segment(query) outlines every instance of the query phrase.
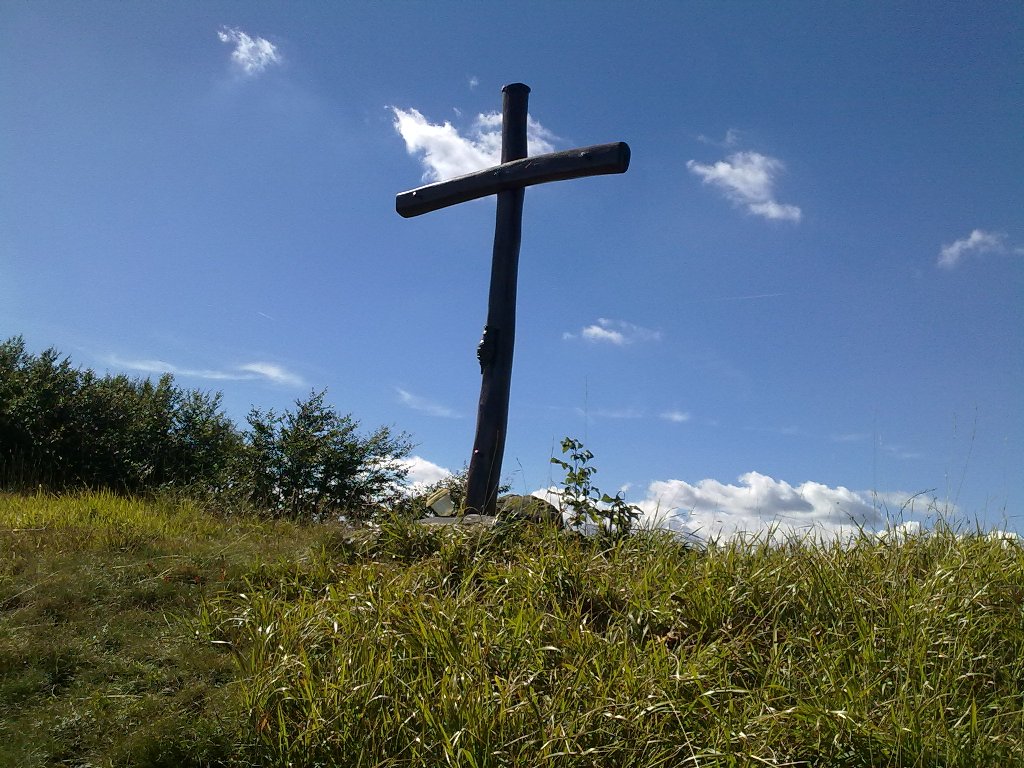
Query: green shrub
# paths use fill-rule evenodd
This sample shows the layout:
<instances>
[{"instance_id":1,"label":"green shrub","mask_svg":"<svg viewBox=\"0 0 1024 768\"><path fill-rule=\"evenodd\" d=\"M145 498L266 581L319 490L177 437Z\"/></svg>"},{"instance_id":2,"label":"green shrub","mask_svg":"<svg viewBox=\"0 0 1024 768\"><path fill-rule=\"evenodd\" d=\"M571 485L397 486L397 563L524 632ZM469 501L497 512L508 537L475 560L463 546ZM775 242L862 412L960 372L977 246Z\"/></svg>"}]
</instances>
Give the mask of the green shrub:
<instances>
[{"instance_id":1,"label":"green shrub","mask_svg":"<svg viewBox=\"0 0 1024 768\"><path fill-rule=\"evenodd\" d=\"M121 492L136 493L170 487L220 488L227 483L226 473L241 444L241 436L221 410L221 395L180 389L168 373L155 383L122 375L97 377L91 370L79 370L52 348L37 356L27 353L21 336L0 343L0 487L11 489L47 488L58 491L76 488L110 489Z\"/></svg>"},{"instance_id":2,"label":"green shrub","mask_svg":"<svg viewBox=\"0 0 1024 768\"><path fill-rule=\"evenodd\" d=\"M566 436L561 444L563 454L569 454L569 461L555 457L551 458L551 462L566 471L560 496L562 508L569 511L569 521L570 526L591 525L596 526L599 538L614 541L629 535L640 515L640 508L626 503L621 492L613 497L601 492L593 483L592 477L598 470L589 463L594 457L592 452L584 448L581 441Z\"/></svg>"},{"instance_id":3,"label":"green shrub","mask_svg":"<svg viewBox=\"0 0 1024 768\"><path fill-rule=\"evenodd\" d=\"M400 498L400 486L408 470L400 461L410 453L412 446L405 434L395 434L387 427L380 427L368 436L358 434L359 423L349 415L341 415L324 402L325 391L296 402L296 410L277 415L271 410L263 412L253 408L248 417L250 429L246 436L238 475L256 507L286 519L314 521L341 514L351 518L368 518Z\"/></svg>"}]
</instances>

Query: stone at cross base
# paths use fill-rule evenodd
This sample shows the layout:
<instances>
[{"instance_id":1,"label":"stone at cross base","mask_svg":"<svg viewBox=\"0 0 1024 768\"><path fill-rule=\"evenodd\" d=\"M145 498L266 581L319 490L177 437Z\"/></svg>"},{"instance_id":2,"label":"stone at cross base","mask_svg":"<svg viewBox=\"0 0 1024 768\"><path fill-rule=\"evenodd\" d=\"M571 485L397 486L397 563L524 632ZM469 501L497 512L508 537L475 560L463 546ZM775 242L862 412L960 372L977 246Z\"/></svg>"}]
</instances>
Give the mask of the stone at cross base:
<instances>
[{"instance_id":1,"label":"stone at cross base","mask_svg":"<svg viewBox=\"0 0 1024 768\"><path fill-rule=\"evenodd\" d=\"M564 528L564 520L562 512L548 501L537 497L512 494L498 498L495 515L484 515L471 513L460 515L447 515L421 518L418 522L424 525L433 526L464 525L480 525L490 527L495 525L516 524L551 525L560 530Z\"/></svg>"}]
</instances>

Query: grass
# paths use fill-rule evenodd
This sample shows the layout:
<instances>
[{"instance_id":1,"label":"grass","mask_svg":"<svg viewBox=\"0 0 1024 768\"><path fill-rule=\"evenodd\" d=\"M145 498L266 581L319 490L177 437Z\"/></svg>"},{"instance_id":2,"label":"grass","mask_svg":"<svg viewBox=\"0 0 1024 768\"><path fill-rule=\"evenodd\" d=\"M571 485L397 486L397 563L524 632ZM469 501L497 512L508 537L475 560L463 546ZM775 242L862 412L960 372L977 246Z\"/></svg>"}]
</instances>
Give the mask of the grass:
<instances>
[{"instance_id":1,"label":"grass","mask_svg":"<svg viewBox=\"0 0 1024 768\"><path fill-rule=\"evenodd\" d=\"M371 538L336 526L297 526L215 516L184 501L143 502L89 494L71 497L0 497L0 765L155 766L612 766L999 766L1024 764L1024 551L1020 546L948 529L889 543L867 536L849 545L737 543L694 550L665 535L643 533L605 550L572 534L513 529L458 532L390 522Z\"/></svg>"}]
</instances>

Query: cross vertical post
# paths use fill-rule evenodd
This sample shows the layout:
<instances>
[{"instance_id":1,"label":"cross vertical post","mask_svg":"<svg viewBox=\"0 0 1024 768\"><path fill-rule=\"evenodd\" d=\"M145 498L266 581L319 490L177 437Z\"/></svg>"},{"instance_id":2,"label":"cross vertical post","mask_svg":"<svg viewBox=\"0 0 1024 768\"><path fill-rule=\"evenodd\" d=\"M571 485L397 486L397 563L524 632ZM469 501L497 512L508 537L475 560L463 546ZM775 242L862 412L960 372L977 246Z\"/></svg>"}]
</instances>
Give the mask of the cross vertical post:
<instances>
[{"instance_id":1,"label":"cross vertical post","mask_svg":"<svg viewBox=\"0 0 1024 768\"><path fill-rule=\"evenodd\" d=\"M514 346L518 264L521 241L521 227L525 188L518 187L498 193L487 318L483 336L478 349L482 378L475 437L467 476L466 511L494 515L506 436ZM527 157L527 123L529 87L519 82L503 87L501 164Z\"/></svg>"},{"instance_id":2,"label":"cross vertical post","mask_svg":"<svg viewBox=\"0 0 1024 768\"><path fill-rule=\"evenodd\" d=\"M477 352L482 376L475 437L468 471L466 499L463 512L494 515L506 438L515 331L518 265L525 186L597 175L624 173L629 168L630 150L626 143L619 142L528 157L527 124L529 87L520 82L503 87L501 163L497 166L403 192L396 195L396 211L407 218L486 196L497 195L497 208L486 324Z\"/></svg>"}]
</instances>

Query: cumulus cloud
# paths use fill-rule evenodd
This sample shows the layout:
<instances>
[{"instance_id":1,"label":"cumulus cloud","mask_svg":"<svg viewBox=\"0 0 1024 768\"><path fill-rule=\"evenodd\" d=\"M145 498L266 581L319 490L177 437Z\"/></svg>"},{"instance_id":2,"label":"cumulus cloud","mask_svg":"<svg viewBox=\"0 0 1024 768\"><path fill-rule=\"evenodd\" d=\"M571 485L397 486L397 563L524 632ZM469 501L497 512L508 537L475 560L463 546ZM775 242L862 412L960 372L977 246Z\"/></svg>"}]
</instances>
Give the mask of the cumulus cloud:
<instances>
[{"instance_id":1,"label":"cumulus cloud","mask_svg":"<svg viewBox=\"0 0 1024 768\"><path fill-rule=\"evenodd\" d=\"M895 543L904 543L909 539L913 539L921 535L921 522L916 521L906 521L886 528L878 532L875 536L880 540Z\"/></svg>"},{"instance_id":2,"label":"cumulus cloud","mask_svg":"<svg viewBox=\"0 0 1024 768\"><path fill-rule=\"evenodd\" d=\"M967 237L957 240L952 243L942 246L937 263L938 266L947 269L953 269L964 258L971 255L980 255L986 253L1004 253L1007 249L1005 242L1006 238L1004 234L987 232L976 228Z\"/></svg>"},{"instance_id":3,"label":"cumulus cloud","mask_svg":"<svg viewBox=\"0 0 1024 768\"><path fill-rule=\"evenodd\" d=\"M951 519L962 514L960 508L950 500L940 500L930 492L909 493L902 491L889 491L887 492L872 492L864 495L870 495L875 505L879 507L885 512L887 517L895 517L899 519L906 515L922 515L937 514Z\"/></svg>"},{"instance_id":4,"label":"cumulus cloud","mask_svg":"<svg viewBox=\"0 0 1024 768\"><path fill-rule=\"evenodd\" d=\"M231 57L234 64L245 76L255 76L261 74L267 67L282 63L282 58L276 47L269 41L261 37L254 38L239 29L224 27L217 33L220 40L225 43L233 44L234 48Z\"/></svg>"},{"instance_id":5,"label":"cumulus cloud","mask_svg":"<svg viewBox=\"0 0 1024 768\"><path fill-rule=\"evenodd\" d=\"M1024 544L1024 539L1018 534L1012 531L1000 530L996 529L987 533L986 538L991 541L1000 542L1004 549L1014 545L1019 546Z\"/></svg>"},{"instance_id":6,"label":"cumulus cloud","mask_svg":"<svg viewBox=\"0 0 1024 768\"><path fill-rule=\"evenodd\" d=\"M478 115L465 135L449 122L434 125L415 108L405 109L390 107L394 117L394 126L405 142L407 152L413 156L418 156L424 168L423 180L429 182L445 180L499 164L501 152L501 114L496 112ZM552 153L557 137L532 118L528 116L528 155Z\"/></svg>"},{"instance_id":7,"label":"cumulus cloud","mask_svg":"<svg viewBox=\"0 0 1024 768\"><path fill-rule=\"evenodd\" d=\"M395 388L401 403L410 408L427 414L433 416L445 418L460 418L460 414L456 411L443 405L434 402L401 388Z\"/></svg>"},{"instance_id":8,"label":"cumulus cloud","mask_svg":"<svg viewBox=\"0 0 1024 768\"><path fill-rule=\"evenodd\" d=\"M424 458L416 455L398 460L398 464L402 466L407 470L406 483L411 493L417 493L435 483L450 477L453 473L449 470Z\"/></svg>"},{"instance_id":9,"label":"cumulus cloud","mask_svg":"<svg viewBox=\"0 0 1024 768\"><path fill-rule=\"evenodd\" d=\"M704 183L716 187L729 199L737 204L745 206L750 213L772 220L800 221L802 214L801 209L795 205L779 203L775 198L774 187L776 176L784 170L784 164L778 159L755 152L746 151L732 154L723 160L707 165L691 160L686 163L691 173L701 177Z\"/></svg>"},{"instance_id":10,"label":"cumulus cloud","mask_svg":"<svg viewBox=\"0 0 1024 768\"><path fill-rule=\"evenodd\" d=\"M661 333L626 321L604 318L598 318L596 323L584 327L578 334L567 332L563 333L563 340L574 340L579 338L592 343L608 343L618 346L622 346L638 342L651 341L660 341Z\"/></svg>"},{"instance_id":11,"label":"cumulus cloud","mask_svg":"<svg viewBox=\"0 0 1024 768\"><path fill-rule=\"evenodd\" d=\"M901 540L923 534L922 522L936 513L950 520L961 514L956 505L938 500L925 491L920 493L857 491L810 481L796 485L756 472L749 472L740 476L734 485L707 478L694 484L675 479L651 482L640 501L628 499L641 510L640 524L645 527L668 529L696 542L725 541L738 537L750 540L782 542L794 538L808 538L816 541L849 540L867 532L883 540ZM534 490L532 494L561 508L561 488L547 487ZM1024 545L1024 538L1012 533L993 531L987 537L1006 546Z\"/></svg>"},{"instance_id":12,"label":"cumulus cloud","mask_svg":"<svg viewBox=\"0 0 1024 768\"><path fill-rule=\"evenodd\" d=\"M796 486L756 472L749 472L739 477L738 484L725 484L708 478L693 485L680 480L655 481L649 485L645 499L638 503L648 523L669 528L699 539L730 538L739 534L779 538L791 535L827 538L848 536L863 528L873 529L884 524L884 516L864 495L840 486L835 488L809 481Z\"/></svg>"},{"instance_id":13,"label":"cumulus cloud","mask_svg":"<svg viewBox=\"0 0 1024 768\"><path fill-rule=\"evenodd\" d=\"M131 360L112 356L107 359L109 364L119 368L146 373L157 374L169 373L177 376L217 381L241 381L262 379L275 384L296 387L305 384L301 377L276 364L256 361L224 369L204 369L184 368L159 359L141 359Z\"/></svg>"}]
</instances>

